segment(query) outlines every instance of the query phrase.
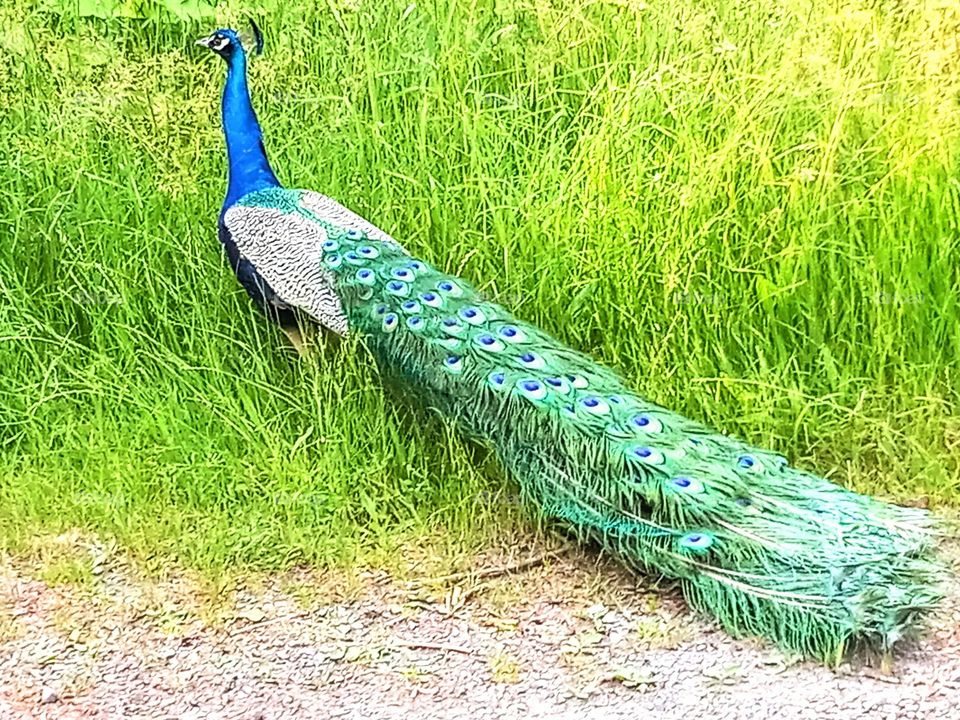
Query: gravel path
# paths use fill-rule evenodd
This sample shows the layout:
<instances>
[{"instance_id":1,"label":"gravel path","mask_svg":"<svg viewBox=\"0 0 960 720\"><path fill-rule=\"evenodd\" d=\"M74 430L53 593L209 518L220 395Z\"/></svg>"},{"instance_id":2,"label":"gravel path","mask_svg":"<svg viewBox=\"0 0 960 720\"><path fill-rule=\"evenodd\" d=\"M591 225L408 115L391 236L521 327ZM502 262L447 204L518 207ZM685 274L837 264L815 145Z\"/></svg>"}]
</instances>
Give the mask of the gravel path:
<instances>
[{"instance_id":1,"label":"gravel path","mask_svg":"<svg viewBox=\"0 0 960 720\"><path fill-rule=\"evenodd\" d=\"M900 652L892 672L845 666L833 671L794 659L756 640L736 641L688 613L674 591L654 588L610 563L570 550L529 568L488 578L458 577L416 588L391 580L383 572L346 576L298 571L213 590L179 577L149 581L118 561L103 560L102 547L82 545L94 560L93 582L48 587L25 562L0 561L0 718L278 719L283 718L564 718L751 719L960 719L960 605L956 585L924 642Z\"/></svg>"}]
</instances>

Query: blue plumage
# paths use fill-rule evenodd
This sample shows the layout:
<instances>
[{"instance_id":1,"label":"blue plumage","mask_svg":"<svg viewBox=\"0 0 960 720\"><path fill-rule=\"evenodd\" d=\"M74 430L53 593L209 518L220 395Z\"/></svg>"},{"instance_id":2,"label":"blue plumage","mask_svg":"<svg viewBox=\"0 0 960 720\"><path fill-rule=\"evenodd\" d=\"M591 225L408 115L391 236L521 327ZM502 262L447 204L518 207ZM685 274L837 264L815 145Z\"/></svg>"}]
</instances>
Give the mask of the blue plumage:
<instances>
[{"instance_id":1,"label":"blue plumage","mask_svg":"<svg viewBox=\"0 0 960 720\"><path fill-rule=\"evenodd\" d=\"M281 186L267 158L260 126L250 100L246 76L247 60L237 33L229 29L223 29L198 42L218 53L226 61L227 75L222 97L222 119L228 157L228 187L218 219L218 234L229 264L240 284L258 307L282 327L291 331L298 326L295 312L285 304L248 259L242 255L224 220L225 213L241 198L254 191ZM262 36L254 25L258 51L262 48Z\"/></svg>"}]
</instances>

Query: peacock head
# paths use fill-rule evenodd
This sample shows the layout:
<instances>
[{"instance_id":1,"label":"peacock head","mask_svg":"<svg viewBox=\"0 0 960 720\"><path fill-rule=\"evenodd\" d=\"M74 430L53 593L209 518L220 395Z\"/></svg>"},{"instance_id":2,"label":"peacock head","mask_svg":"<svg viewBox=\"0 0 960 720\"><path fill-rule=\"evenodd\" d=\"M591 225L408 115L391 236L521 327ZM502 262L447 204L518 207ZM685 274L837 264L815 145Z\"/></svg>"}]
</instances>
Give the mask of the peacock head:
<instances>
[{"instance_id":1,"label":"peacock head","mask_svg":"<svg viewBox=\"0 0 960 720\"><path fill-rule=\"evenodd\" d=\"M196 44L210 49L229 63L237 55L243 55L246 51L240 33L232 29L223 28L217 30L209 36L197 40ZM263 50L263 36L256 24L251 19L250 23L253 36L252 40L255 52L258 56Z\"/></svg>"}]
</instances>

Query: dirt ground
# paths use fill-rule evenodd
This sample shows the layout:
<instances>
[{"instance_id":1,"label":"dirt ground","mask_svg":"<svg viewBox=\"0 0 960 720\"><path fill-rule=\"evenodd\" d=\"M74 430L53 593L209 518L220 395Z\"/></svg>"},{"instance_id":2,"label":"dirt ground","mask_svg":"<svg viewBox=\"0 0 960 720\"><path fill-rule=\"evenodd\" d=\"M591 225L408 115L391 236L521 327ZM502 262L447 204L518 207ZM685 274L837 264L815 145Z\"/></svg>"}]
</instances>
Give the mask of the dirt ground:
<instances>
[{"instance_id":1,"label":"dirt ground","mask_svg":"<svg viewBox=\"0 0 960 720\"><path fill-rule=\"evenodd\" d=\"M790 657L758 640L734 640L688 611L676 591L620 570L615 564L568 547L545 557L535 548L508 558L476 558L477 572L403 583L379 571L351 575L297 571L213 587L179 576L146 578L94 542L64 538L64 555L83 553L93 570L68 579L23 560L0 559L0 718L100 718L252 720L350 718L653 718L669 720L888 718L944 720L960 719L960 605L955 579L949 597L923 641L900 651L892 670L844 665L836 672ZM960 568L956 546L946 549L955 570Z\"/></svg>"}]
</instances>

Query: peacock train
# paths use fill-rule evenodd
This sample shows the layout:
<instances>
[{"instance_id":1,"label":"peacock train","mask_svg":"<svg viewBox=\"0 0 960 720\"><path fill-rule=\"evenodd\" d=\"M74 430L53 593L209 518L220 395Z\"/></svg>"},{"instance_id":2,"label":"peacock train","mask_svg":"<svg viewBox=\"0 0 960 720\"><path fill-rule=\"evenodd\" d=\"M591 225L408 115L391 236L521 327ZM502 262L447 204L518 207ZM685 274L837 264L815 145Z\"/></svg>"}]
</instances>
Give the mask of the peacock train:
<instances>
[{"instance_id":1,"label":"peacock train","mask_svg":"<svg viewBox=\"0 0 960 720\"><path fill-rule=\"evenodd\" d=\"M227 69L221 105L230 176L217 227L231 268L256 305L299 345L298 314L336 334L360 336L376 360L412 394L456 421L465 434L486 444L519 485L524 499L580 539L597 541L632 567L678 580L690 606L715 618L731 635L762 635L785 649L833 664L855 652L886 652L917 627L939 599L940 567L935 560L935 529L926 511L895 506L850 491L789 464L784 457L721 434L639 397L622 377L481 296L468 282L409 255L391 236L329 197L312 191L282 188L268 160L247 85L248 50L237 31L224 28L197 42L223 58ZM254 26L253 53L262 51L262 35Z\"/></svg>"}]
</instances>

